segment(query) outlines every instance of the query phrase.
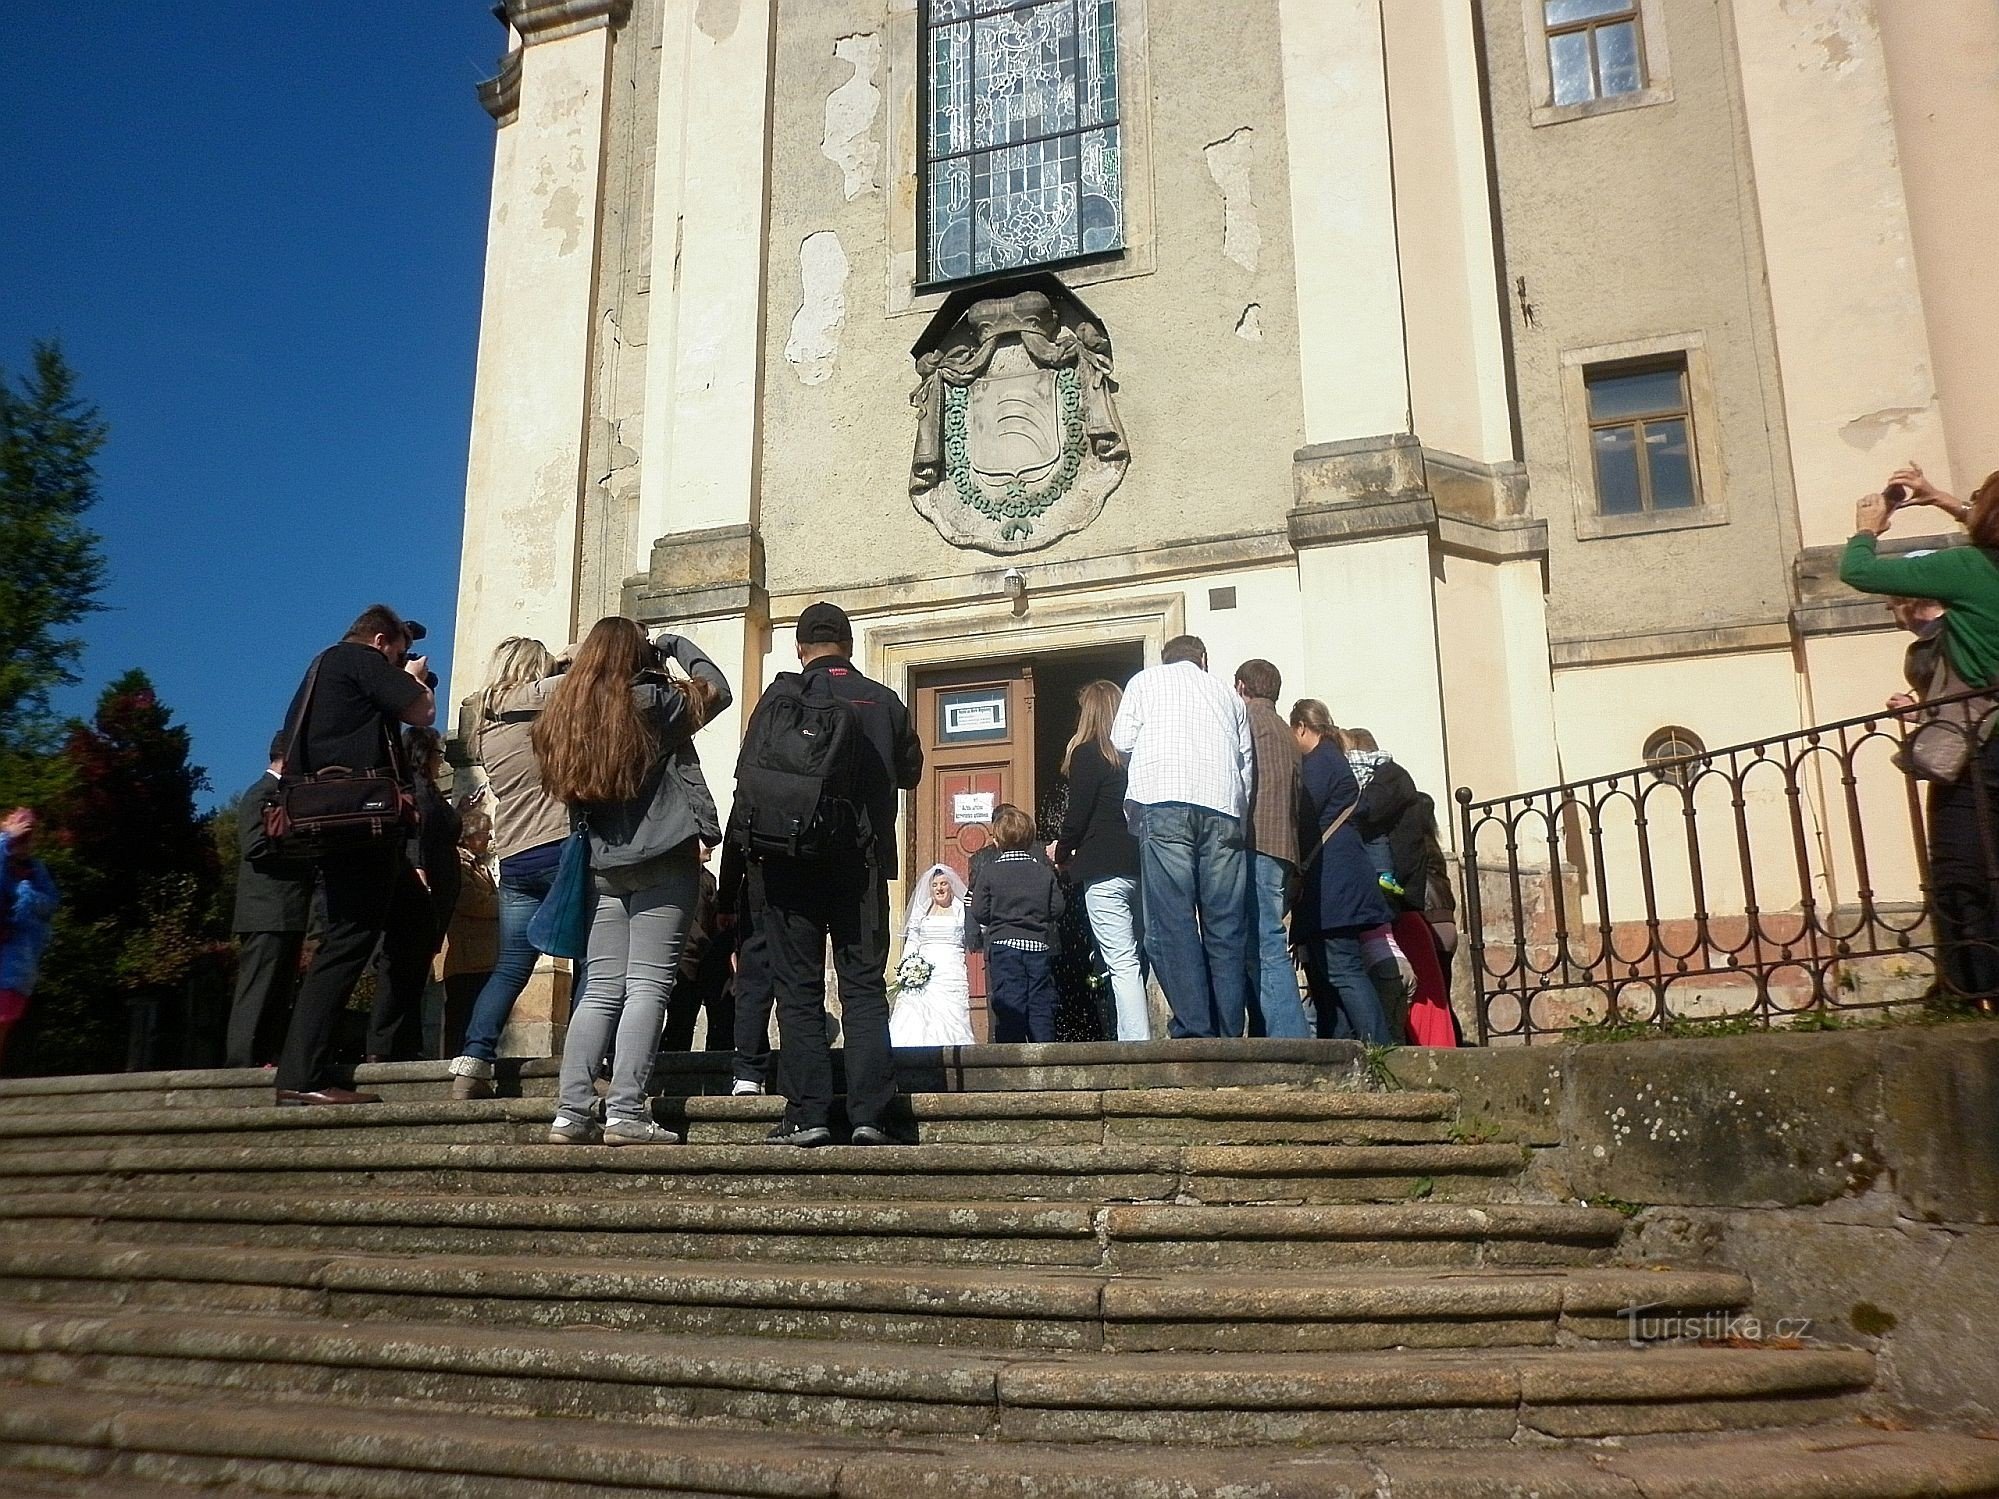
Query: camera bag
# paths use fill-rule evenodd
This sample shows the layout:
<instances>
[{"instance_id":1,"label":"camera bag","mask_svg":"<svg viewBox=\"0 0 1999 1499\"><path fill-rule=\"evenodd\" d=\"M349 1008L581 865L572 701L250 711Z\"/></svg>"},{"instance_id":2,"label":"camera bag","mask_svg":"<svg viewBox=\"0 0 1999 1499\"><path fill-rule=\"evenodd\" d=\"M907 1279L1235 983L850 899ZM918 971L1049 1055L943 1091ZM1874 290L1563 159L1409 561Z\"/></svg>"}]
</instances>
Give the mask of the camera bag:
<instances>
[{"instance_id":1,"label":"camera bag","mask_svg":"<svg viewBox=\"0 0 1999 1499\"><path fill-rule=\"evenodd\" d=\"M323 655L315 658L308 674L298 717L286 742L278 787L263 812L266 836L285 859L308 860L329 853L365 849L403 835L416 821L415 801L406 788L395 734L383 728L388 771L328 767L312 774L293 775L290 769L310 713Z\"/></svg>"}]
</instances>

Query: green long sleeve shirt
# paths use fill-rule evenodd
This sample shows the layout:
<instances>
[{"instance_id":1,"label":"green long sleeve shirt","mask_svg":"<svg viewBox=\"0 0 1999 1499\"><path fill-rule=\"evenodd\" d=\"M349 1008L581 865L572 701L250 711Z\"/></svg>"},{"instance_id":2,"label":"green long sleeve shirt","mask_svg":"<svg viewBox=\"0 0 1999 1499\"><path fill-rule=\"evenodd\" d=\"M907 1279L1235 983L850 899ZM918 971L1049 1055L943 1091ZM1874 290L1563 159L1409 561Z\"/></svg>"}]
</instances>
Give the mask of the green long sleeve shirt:
<instances>
[{"instance_id":1,"label":"green long sleeve shirt","mask_svg":"<svg viewBox=\"0 0 1999 1499\"><path fill-rule=\"evenodd\" d=\"M1921 556L1883 557L1876 554L1877 537L1863 530L1847 543L1840 567L1840 581L1862 592L1938 600L1945 605L1944 644L1953 666L1966 683L1980 687L1999 681L1999 567L1984 549L1973 546L1952 547Z\"/></svg>"}]
</instances>

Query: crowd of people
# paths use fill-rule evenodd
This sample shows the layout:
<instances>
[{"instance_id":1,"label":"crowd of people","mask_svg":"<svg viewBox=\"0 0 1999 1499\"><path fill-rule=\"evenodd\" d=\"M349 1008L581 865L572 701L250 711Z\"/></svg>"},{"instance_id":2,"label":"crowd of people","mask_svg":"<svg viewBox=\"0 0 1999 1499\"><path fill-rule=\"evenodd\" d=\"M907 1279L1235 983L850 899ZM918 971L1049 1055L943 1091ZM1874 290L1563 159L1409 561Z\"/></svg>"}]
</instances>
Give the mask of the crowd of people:
<instances>
[{"instance_id":1,"label":"crowd of people","mask_svg":"<svg viewBox=\"0 0 1999 1499\"><path fill-rule=\"evenodd\" d=\"M361 1052L371 1062L449 1055L455 1098L492 1097L501 1037L542 953L533 929L561 901L583 931L551 1140L571 1143L669 1141L647 1104L656 1054L689 1046L704 1015L709 1049L734 1051L734 1092L782 1091L788 1104L773 1139L807 1146L830 1140L834 1098L825 960L837 978L851 1139L889 1141L894 1048L973 1043L974 954L981 954L994 1043L1056 1041L1066 956L1080 939L1100 997L1094 1033L1128 1042L1154 1037L1147 978L1164 993L1167 1037L1348 1037L1376 1044L1460 1045L1449 997L1455 907L1432 800L1364 728L1339 726L1325 703L1300 697L1283 713L1279 669L1258 658L1216 675L1198 638L1177 637L1127 683L1087 683L1060 766L1067 797L1052 816L1001 804L967 870L937 864L912 880L893 986L888 887L898 876L897 804L924 771L920 739L900 697L855 667L851 622L835 604L815 603L797 621L798 671L779 674L748 715L726 828L695 745L734 694L723 672L689 639L610 616L559 656L531 638L503 642L458 731L485 784L455 801L440 789L444 760L422 626L376 604L311 664L271 745L267 771L239 802L238 983L225 1046L230 1066L273 1065L278 1101L301 1106L374 1102L343 1084L335 1032L359 984L375 976ZM1902 768L1924 781L1930 887L1944 988L1974 998L1999 995L1999 738L1990 701L1958 702L1999 678L1999 473L1961 502L1909 465L1861 502L1840 575L1854 589L1885 595L1911 635L1906 690L1887 704L1910 723ZM19 808L0 819L0 1048L26 1008L60 894L34 852L35 815ZM1971 545L1880 555L1876 543L1906 506L1934 506L1964 523ZM350 803L378 784L393 802L325 831L299 789L345 790ZM774 1014L783 1075L771 1071Z\"/></svg>"},{"instance_id":2,"label":"crowd of people","mask_svg":"<svg viewBox=\"0 0 1999 1499\"><path fill-rule=\"evenodd\" d=\"M914 880L892 997L889 886L898 876L897 804L923 775L922 744L902 699L855 667L851 622L835 604L816 603L796 625L797 672L779 673L747 716L726 827L696 747L703 729L734 700L723 671L689 639L609 616L559 656L526 637L499 646L487 683L468 699L458 736L485 785L454 801L438 789L443 755L421 627L375 605L305 673L259 783L240 801L242 860L235 917L243 955L227 1047L231 1065L274 1064L278 1102L298 1106L367 1104L335 1064L335 1021L373 964L364 1057L384 1061L448 1053L455 1098L492 1097L501 1036L542 952L566 917L582 941L550 1141L610 1145L672 1141L648 1106L657 1053L690 1044L703 1013L711 1049L734 1049L735 1093L783 1092L787 1107L772 1139L807 1146L831 1140L835 1098L826 986L827 953L837 984L849 1138L862 1145L892 1140L893 1048L973 1042L970 953L982 953L993 1042L1054 1041L1064 909L1082 913L1108 1000L1103 1028L1122 1041L1151 1038L1147 973L1164 989L1171 1035L1454 1040L1444 976L1452 942L1449 895L1431 802L1363 732L1343 733L1311 699L1277 717L1277 668L1246 661L1230 685L1209 673L1201 641L1182 636L1125 688L1104 680L1084 686L1063 765L1070 795L1058 828L1002 804L966 874L938 865ZM402 789L392 812L339 824L312 812L314 788L356 797L373 776ZM425 1034L422 997L433 977L443 982L442 1022Z\"/></svg>"}]
</instances>

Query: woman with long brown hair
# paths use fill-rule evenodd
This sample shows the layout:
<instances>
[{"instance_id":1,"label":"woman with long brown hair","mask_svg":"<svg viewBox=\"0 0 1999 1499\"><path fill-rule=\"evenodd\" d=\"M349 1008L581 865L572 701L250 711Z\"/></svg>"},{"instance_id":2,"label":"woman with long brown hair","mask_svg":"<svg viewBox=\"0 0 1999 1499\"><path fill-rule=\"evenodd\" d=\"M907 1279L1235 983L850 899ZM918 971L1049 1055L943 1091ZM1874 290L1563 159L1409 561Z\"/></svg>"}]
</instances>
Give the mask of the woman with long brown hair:
<instances>
[{"instance_id":1,"label":"woman with long brown hair","mask_svg":"<svg viewBox=\"0 0 1999 1499\"><path fill-rule=\"evenodd\" d=\"M1078 725L1065 750L1062 770L1069 783L1067 810L1053 853L1057 864L1079 888L1091 931L1110 976L1118 1041L1150 1040L1143 960L1138 886L1139 847L1127 824L1123 805L1127 786L1126 758L1111 744L1110 731L1123 697L1122 688L1108 680L1093 680L1078 691Z\"/></svg>"},{"instance_id":2,"label":"woman with long brown hair","mask_svg":"<svg viewBox=\"0 0 1999 1499\"><path fill-rule=\"evenodd\" d=\"M699 897L700 843L721 841L716 809L691 741L698 728L732 701L729 685L719 668L687 638L664 634L655 646L637 623L615 616L598 620L531 733L544 787L587 826L596 901L584 964L583 990L574 1005L560 1069L559 1104L549 1138L556 1143L673 1143L679 1138L649 1118L644 1091L659 1041L683 943ZM614 1057L604 1128L593 1122L593 1072L608 1050ZM685 670L683 679L667 674L668 659Z\"/></svg>"}]
</instances>

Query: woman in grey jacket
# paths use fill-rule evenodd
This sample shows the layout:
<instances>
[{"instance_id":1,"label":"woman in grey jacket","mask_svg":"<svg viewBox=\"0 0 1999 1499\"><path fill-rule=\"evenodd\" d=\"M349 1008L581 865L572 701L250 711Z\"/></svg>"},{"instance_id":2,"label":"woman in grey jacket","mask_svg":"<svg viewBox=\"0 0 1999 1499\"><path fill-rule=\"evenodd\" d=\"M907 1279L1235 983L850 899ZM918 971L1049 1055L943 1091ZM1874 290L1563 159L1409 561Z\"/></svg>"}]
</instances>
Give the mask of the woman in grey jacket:
<instances>
[{"instance_id":1,"label":"woman in grey jacket","mask_svg":"<svg viewBox=\"0 0 1999 1499\"><path fill-rule=\"evenodd\" d=\"M689 640L667 634L655 645L634 621L609 616L593 626L532 732L544 787L587 824L596 897L580 995L573 1008L560 1071L559 1105L549 1139L560 1144L675 1143L679 1137L649 1118L643 1089L658 1045L682 945L699 897L700 842L720 842L719 819L691 740L700 727L731 703L730 686L718 667ZM593 1120L592 1072L608 1050L615 1055L603 1129ZM686 673L678 678L666 674L669 659Z\"/></svg>"}]
</instances>

